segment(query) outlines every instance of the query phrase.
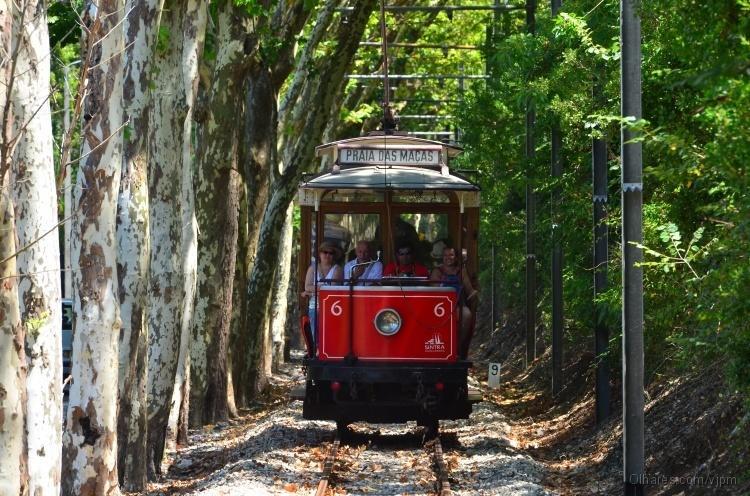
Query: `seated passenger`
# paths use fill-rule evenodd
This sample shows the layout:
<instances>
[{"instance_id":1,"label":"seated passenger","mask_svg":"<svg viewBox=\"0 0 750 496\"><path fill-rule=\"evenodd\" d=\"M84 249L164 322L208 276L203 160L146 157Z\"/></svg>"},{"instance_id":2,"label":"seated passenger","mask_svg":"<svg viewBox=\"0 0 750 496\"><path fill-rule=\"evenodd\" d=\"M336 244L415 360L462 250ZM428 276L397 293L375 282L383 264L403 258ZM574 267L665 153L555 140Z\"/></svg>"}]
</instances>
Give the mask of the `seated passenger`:
<instances>
[{"instance_id":1,"label":"seated passenger","mask_svg":"<svg viewBox=\"0 0 750 496\"><path fill-rule=\"evenodd\" d=\"M478 292L473 288L466 271L461 268L456 255L456 251L453 247L447 246L443 249L443 264L433 269L430 279L441 282L441 286L452 287L456 290L458 297L457 307L461 324L459 339L459 358L465 359L468 352L469 345L473 331L473 310L469 307L475 307Z\"/></svg>"},{"instance_id":2,"label":"seated passenger","mask_svg":"<svg viewBox=\"0 0 750 496\"><path fill-rule=\"evenodd\" d=\"M311 264L307 271L305 281L305 290L302 295L309 297L308 308L308 313L314 342L317 342L317 302L316 287L326 283L339 282L342 280L342 268L334 263L341 255L341 251L339 247L329 241L325 241L319 245L319 262Z\"/></svg>"},{"instance_id":3,"label":"seated passenger","mask_svg":"<svg viewBox=\"0 0 750 496\"><path fill-rule=\"evenodd\" d=\"M378 260L372 260L371 251L371 245L369 241L361 240L356 243L355 251L356 257L344 265L344 280L352 282L362 280L366 281L359 284L365 285L369 284L374 280L380 279L383 271L382 263Z\"/></svg>"},{"instance_id":4,"label":"seated passenger","mask_svg":"<svg viewBox=\"0 0 750 496\"><path fill-rule=\"evenodd\" d=\"M403 242L398 244L396 251L396 261L388 264L383 271L383 277L429 277L429 271L425 266L413 260L413 248L409 243Z\"/></svg>"}]
</instances>

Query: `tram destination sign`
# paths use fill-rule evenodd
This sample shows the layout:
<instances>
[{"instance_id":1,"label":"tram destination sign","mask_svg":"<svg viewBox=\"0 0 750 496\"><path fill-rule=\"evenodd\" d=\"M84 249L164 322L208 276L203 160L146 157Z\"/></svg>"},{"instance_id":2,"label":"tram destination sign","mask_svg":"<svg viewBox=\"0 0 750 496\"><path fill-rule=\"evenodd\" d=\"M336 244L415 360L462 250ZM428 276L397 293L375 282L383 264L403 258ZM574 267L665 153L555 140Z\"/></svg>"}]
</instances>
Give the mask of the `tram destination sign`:
<instances>
[{"instance_id":1,"label":"tram destination sign","mask_svg":"<svg viewBox=\"0 0 750 496\"><path fill-rule=\"evenodd\" d=\"M441 155L439 148L415 148L411 147L397 148L370 148L359 147L355 148L343 148L339 149L339 163L350 165L397 165L420 166L436 166L441 165L440 159Z\"/></svg>"}]
</instances>

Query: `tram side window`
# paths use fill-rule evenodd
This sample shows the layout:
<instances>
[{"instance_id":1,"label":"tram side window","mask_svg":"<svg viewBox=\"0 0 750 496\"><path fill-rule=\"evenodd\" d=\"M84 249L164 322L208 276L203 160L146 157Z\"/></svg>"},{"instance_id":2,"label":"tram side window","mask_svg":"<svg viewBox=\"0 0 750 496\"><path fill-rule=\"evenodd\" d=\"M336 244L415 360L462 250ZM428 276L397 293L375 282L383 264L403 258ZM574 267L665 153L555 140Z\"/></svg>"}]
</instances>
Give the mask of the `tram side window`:
<instances>
[{"instance_id":1,"label":"tram side window","mask_svg":"<svg viewBox=\"0 0 750 496\"><path fill-rule=\"evenodd\" d=\"M396 219L394 227L394 237L397 247L403 240L415 248L415 260L430 268L441 263L443 247L450 243L448 214L439 213L402 213Z\"/></svg>"},{"instance_id":2,"label":"tram side window","mask_svg":"<svg viewBox=\"0 0 750 496\"><path fill-rule=\"evenodd\" d=\"M382 243L379 236L380 215L376 213L353 213L335 214L331 213L324 216L324 239L334 243L341 248L344 257L336 263L343 264L355 257L355 246L358 241L362 240L371 242L373 258L378 250L382 250Z\"/></svg>"}]
</instances>

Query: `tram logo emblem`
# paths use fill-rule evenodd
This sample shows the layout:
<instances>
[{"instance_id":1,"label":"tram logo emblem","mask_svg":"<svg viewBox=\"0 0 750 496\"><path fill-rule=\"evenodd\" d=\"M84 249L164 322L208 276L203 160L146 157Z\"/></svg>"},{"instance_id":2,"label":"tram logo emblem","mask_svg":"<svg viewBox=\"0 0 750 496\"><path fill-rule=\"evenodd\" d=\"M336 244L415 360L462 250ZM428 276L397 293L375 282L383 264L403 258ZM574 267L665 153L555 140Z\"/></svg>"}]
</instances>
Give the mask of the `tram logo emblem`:
<instances>
[{"instance_id":1,"label":"tram logo emblem","mask_svg":"<svg viewBox=\"0 0 750 496\"><path fill-rule=\"evenodd\" d=\"M425 349L424 347L425 352L446 352L445 344L442 340L439 334L435 333L432 338L431 338L425 342Z\"/></svg>"}]
</instances>

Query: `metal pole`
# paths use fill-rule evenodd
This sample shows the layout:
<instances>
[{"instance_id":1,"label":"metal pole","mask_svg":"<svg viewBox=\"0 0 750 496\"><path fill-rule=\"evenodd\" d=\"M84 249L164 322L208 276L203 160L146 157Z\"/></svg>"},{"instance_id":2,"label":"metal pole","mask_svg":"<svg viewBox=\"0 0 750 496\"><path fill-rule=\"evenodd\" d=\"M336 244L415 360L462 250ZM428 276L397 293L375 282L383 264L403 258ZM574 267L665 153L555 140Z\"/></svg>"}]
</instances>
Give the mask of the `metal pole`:
<instances>
[{"instance_id":1,"label":"metal pole","mask_svg":"<svg viewBox=\"0 0 750 496\"><path fill-rule=\"evenodd\" d=\"M60 164L65 168L63 185L64 193L64 213L63 268L63 298L73 298L73 291L71 257L72 204L73 200L71 175L72 171L72 164ZM68 65L63 65L64 85L64 93L63 136L62 143L71 126L70 119L71 95L69 79L69 74L70 70Z\"/></svg>"},{"instance_id":2,"label":"metal pole","mask_svg":"<svg viewBox=\"0 0 750 496\"><path fill-rule=\"evenodd\" d=\"M594 238L593 248L594 252L594 302L607 290L608 252L608 241L607 210L608 194L607 161L607 145L604 139L592 139L593 210ZM602 304L595 302L595 353L597 362L595 391L596 417L597 424L604 422L610 415L609 367L605 360L605 355L608 350L609 330L604 316L605 312ZM602 97L601 81L595 79L594 86L594 99L597 104L601 103Z\"/></svg>"},{"instance_id":3,"label":"metal pole","mask_svg":"<svg viewBox=\"0 0 750 496\"><path fill-rule=\"evenodd\" d=\"M535 196L532 184L533 175L532 170L535 153L534 127L535 123L535 106L533 100L530 96L527 100L526 121L526 147L525 151L526 165L526 296L525 308L526 334L526 368L530 365L536 357L536 259L534 234L535 224ZM535 18L536 0L526 0L526 22L527 30L531 35L535 35Z\"/></svg>"},{"instance_id":4,"label":"metal pole","mask_svg":"<svg viewBox=\"0 0 750 496\"><path fill-rule=\"evenodd\" d=\"M562 159L561 155L562 139L558 118L554 117L551 133L551 176L556 183L552 191L552 247L551 260L552 306L552 389L553 395L557 395L561 390L563 385L563 333L564 329L563 286L563 250L561 240L562 233L560 219L560 182L562 178ZM556 16L561 6L562 0L551 0L552 15Z\"/></svg>"},{"instance_id":5,"label":"metal pole","mask_svg":"<svg viewBox=\"0 0 750 496\"><path fill-rule=\"evenodd\" d=\"M494 331L497 320L496 309L496 280L495 257L495 246L496 245L492 244L491 249L491 316L492 322L491 329Z\"/></svg>"},{"instance_id":6,"label":"metal pole","mask_svg":"<svg viewBox=\"0 0 750 496\"><path fill-rule=\"evenodd\" d=\"M561 240L562 231L560 221L560 188L559 183L562 178L562 160L561 155L562 141L559 123L555 122L552 127L551 140L551 169L553 180L557 181L552 192L552 239L553 243L551 256L552 302L552 391L554 396L561 391L563 383L563 334L564 328L563 311L563 250Z\"/></svg>"},{"instance_id":7,"label":"metal pole","mask_svg":"<svg viewBox=\"0 0 750 496\"><path fill-rule=\"evenodd\" d=\"M642 243L642 145L637 139L639 134L623 124L621 128L621 148L622 170L621 182L623 273L622 343L623 355L622 373L623 381L623 474L625 495L642 495L644 491L644 384L643 313L643 271L638 265L643 259L642 250L634 245ZM621 115L625 118L641 119L642 115L641 100L641 35L640 20L637 10L640 6L640 0L621 0Z\"/></svg>"}]
</instances>

